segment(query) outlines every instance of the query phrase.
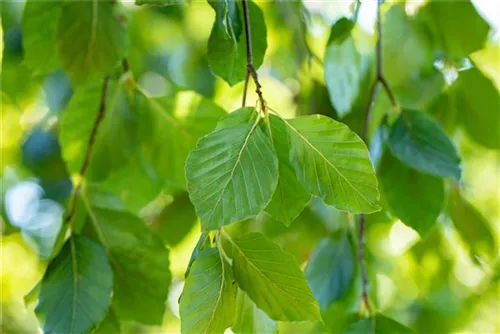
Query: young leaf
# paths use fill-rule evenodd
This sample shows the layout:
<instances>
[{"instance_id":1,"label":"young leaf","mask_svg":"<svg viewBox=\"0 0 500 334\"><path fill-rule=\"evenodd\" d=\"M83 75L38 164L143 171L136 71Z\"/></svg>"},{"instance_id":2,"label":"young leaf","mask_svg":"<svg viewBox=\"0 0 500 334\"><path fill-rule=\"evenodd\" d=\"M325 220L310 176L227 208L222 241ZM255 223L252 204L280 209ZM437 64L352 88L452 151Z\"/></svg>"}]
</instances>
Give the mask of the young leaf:
<instances>
[{"instance_id":1,"label":"young leaf","mask_svg":"<svg viewBox=\"0 0 500 334\"><path fill-rule=\"evenodd\" d=\"M59 68L59 61L56 55L56 36L57 26L61 13L62 1L26 1L25 7L23 13L22 26L24 57L26 64L36 72L45 73Z\"/></svg>"},{"instance_id":2,"label":"young leaf","mask_svg":"<svg viewBox=\"0 0 500 334\"><path fill-rule=\"evenodd\" d=\"M113 275L104 249L99 245L81 236L75 235L68 240L59 254L49 265L42 281L39 294L39 301L35 311L38 317L42 319L44 333L85 333L91 331L105 316L111 301Z\"/></svg>"},{"instance_id":3,"label":"young leaf","mask_svg":"<svg viewBox=\"0 0 500 334\"><path fill-rule=\"evenodd\" d=\"M361 87L364 78L367 74L370 62L359 52L355 43L353 36L351 35L354 23L346 18L340 18L332 28L330 37L325 54L324 76L331 102L340 117L342 117L352 111L353 105L360 93Z\"/></svg>"},{"instance_id":4,"label":"young leaf","mask_svg":"<svg viewBox=\"0 0 500 334\"><path fill-rule=\"evenodd\" d=\"M282 321L310 321L321 320L319 308L303 273L298 266L293 256L282 251L281 247L259 233L252 233L233 240L225 233L224 235L232 245L233 263L233 272L239 287L248 294L248 295L259 308L268 314L271 319Z\"/></svg>"},{"instance_id":5,"label":"young leaf","mask_svg":"<svg viewBox=\"0 0 500 334\"><path fill-rule=\"evenodd\" d=\"M455 3L444 1L430 1L418 12L418 17L422 17L428 26L439 51L443 52L450 57L465 57L473 52L482 48L486 41L490 28L488 24L475 9L471 1L466 0ZM460 20L455 19L460 16Z\"/></svg>"},{"instance_id":6,"label":"young leaf","mask_svg":"<svg viewBox=\"0 0 500 334\"><path fill-rule=\"evenodd\" d=\"M108 210L91 207L88 200L84 199L96 237L106 249L110 257L110 261L114 271L113 309L120 319L126 321L134 321L146 324L157 325L162 323L171 277L169 269L169 253L162 243L147 227L140 219L128 213Z\"/></svg>"},{"instance_id":7,"label":"young leaf","mask_svg":"<svg viewBox=\"0 0 500 334\"><path fill-rule=\"evenodd\" d=\"M314 295L318 302L322 310L326 309L330 304L343 296L352 285L355 269L355 257L352 244L346 235L339 235L335 237L329 237L322 240L311 256L305 269L305 273Z\"/></svg>"},{"instance_id":8,"label":"young leaf","mask_svg":"<svg viewBox=\"0 0 500 334\"><path fill-rule=\"evenodd\" d=\"M208 1L216 13L216 19L209 38L207 54L210 68L215 74L225 80L228 84L232 86L245 79L247 67L246 66L246 42L243 24L244 20L242 10L237 1L227 0L220 1ZM267 32L264 17L261 9L254 2L248 1L249 9L250 23L252 30L252 42L253 60L255 68L258 69L262 63L267 46Z\"/></svg>"},{"instance_id":9,"label":"young leaf","mask_svg":"<svg viewBox=\"0 0 500 334\"><path fill-rule=\"evenodd\" d=\"M278 157L279 165L278 174L279 172L278 184L270 202L265 210L268 213L275 219L288 226L295 220L305 207L310 200L311 196L298 179L292 166L289 159L289 153L290 147L288 134L286 126L280 118L270 114L270 128L272 141Z\"/></svg>"},{"instance_id":10,"label":"young leaf","mask_svg":"<svg viewBox=\"0 0 500 334\"><path fill-rule=\"evenodd\" d=\"M461 174L460 159L454 145L436 121L423 112L410 110L404 110L392 127L389 139L389 146L396 157L409 166L425 173L440 177L453 177L459 181Z\"/></svg>"},{"instance_id":11,"label":"young leaf","mask_svg":"<svg viewBox=\"0 0 500 334\"><path fill-rule=\"evenodd\" d=\"M262 333L269 334L278 333L278 328L277 323L268 317L266 313L258 308L244 291L238 289L236 300L236 319L234 324L231 329L235 334Z\"/></svg>"},{"instance_id":12,"label":"young leaf","mask_svg":"<svg viewBox=\"0 0 500 334\"><path fill-rule=\"evenodd\" d=\"M322 115L301 116L295 119L285 120L289 133L291 146L290 158L298 178L309 192L324 199L326 203L334 206L339 209L355 213L371 213L379 210L378 202L379 196L375 174L369 158L368 151L362 140L345 125Z\"/></svg>"},{"instance_id":13,"label":"young leaf","mask_svg":"<svg viewBox=\"0 0 500 334\"><path fill-rule=\"evenodd\" d=\"M457 101L456 105L458 118L460 122L472 139L478 143L488 148L495 149L500 149L500 119L500 95L498 91L491 80L486 77L475 67L459 72L459 76L453 87L456 91Z\"/></svg>"},{"instance_id":14,"label":"young leaf","mask_svg":"<svg viewBox=\"0 0 500 334\"><path fill-rule=\"evenodd\" d=\"M449 194L447 209L447 211L456 229L460 236L467 244L470 248L470 252L474 259L475 256L484 257L489 260L493 259L496 254L496 242L489 223L486 219L473 205L463 198L458 188L452 188Z\"/></svg>"},{"instance_id":15,"label":"young leaf","mask_svg":"<svg viewBox=\"0 0 500 334\"><path fill-rule=\"evenodd\" d=\"M170 246L174 246L181 242L195 224L197 220L196 213L194 207L190 201L187 193L182 193L175 196L173 202L164 208L158 217L154 220L153 224L150 225L152 230L164 241Z\"/></svg>"},{"instance_id":16,"label":"young leaf","mask_svg":"<svg viewBox=\"0 0 500 334\"><path fill-rule=\"evenodd\" d=\"M423 237L433 228L444 204L444 187L442 179L421 173L406 166L386 151L383 156L378 172L379 178L384 195L392 213L396 215L402 222L415 230Z\"/></svg>"},{"instance_id":17,"label":"young leaf","mask_svg":"<svg viewBox=\"0 0 500 334\"><path fill-rule=\"evenodd\" d=\"M378 314L373 317L361 320L353 324L345 333L348 334L360 334L364 333L377 334L405 334L414 333L411 329L400 323L390 318L384 316L380 314Z\"/></svg>"},{"instance_id":18,"label":"young leaf","mask_svg":"<svg viewBox=\"0 0 500 334\"><path fill-rule=\"evenodd\" d=\"M276 187L278 179L278 163L275 151L270 142L258 125L258 121L250 123L219 129L200 139L196 149L189 154L186 165L186 172L187 186L190 198L200 219L203 230L213 230L225 225L244 220L255 216L267 206ZM235 112L246 113L245 107Z\"/></svg>"},{"instance_id":19,"label":"young leaf","mask_svg":"<svg viewBox=\"0 0 500 334\"><path fill-rule=\"evenodd\" d=\"M68 74L74 84L82 84L96 78L101 78L110 73L125 55L128 43L123 14L119 12L120 6L111 1L93 1L72 1L63 3L56 36L58 54L63 68Z\"/></svg>"},{"instance_id":20,"label":"young leaf","mask_svg":"<svg viewBox=\"0 0 500 334\"><path fill-rule=\"evenodd\" d=\"M86 177L92 180L101 180L108 176L110 172L122 167L130 158L137 145L138 117L135 107L126 95L124 83L110 80L107 87L105 115L99 127L92 153L92 162ZM62 154L70 173L78 173L82 165L90 136L96 117L100 111L100 104L103 91L103 83L98 81L76 90L64 113L60 125L59 139L62 147ZM75 5L81 3L75 1Z\"/></svg>"},{"instance_id":21,"label":"young leaf","mask_svg":"<svg viewBox=\"0 0 500 334\"><path fill-rule=\"evenodd\" d=\"M234 318L236 290L233 284L233 276L231 272L231 268L216 248L210 248L204 250L199 254L194 262L190 273L186 280L180 302L181 331L183 334L192 333L222 333L233 324Z\"/></svg>"}]
</instances>

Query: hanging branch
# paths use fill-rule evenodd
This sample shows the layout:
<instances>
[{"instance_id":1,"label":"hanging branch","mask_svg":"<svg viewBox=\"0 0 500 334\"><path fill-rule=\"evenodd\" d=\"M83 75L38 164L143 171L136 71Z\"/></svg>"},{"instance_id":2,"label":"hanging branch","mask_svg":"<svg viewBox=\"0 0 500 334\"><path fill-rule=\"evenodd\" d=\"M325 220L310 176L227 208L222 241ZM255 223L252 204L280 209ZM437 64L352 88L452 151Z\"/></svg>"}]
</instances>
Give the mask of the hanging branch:
<instances>
[{"instance_id":1,"label":"hanging branch","mask_svg":"<svg viewBox=\"0 0 500 334\"><path fill-rule=\"evenodd\" d=\"M362 138L366 143L367 139L367 128L369 123L371 119L371 110L376 98L376 89L379 82L382 85L388 96L390 100L393 107L397 107L398 105L397 101L383 73L383 69L382 34L382 29L380 9L382 0L377 0L377 12L376 21L377 31L376 54L376 74L375 79L370 89L369 96L369 102L361 135Z\"/></svg>"},{"instance_id":2,"label":"hanging branch","mask_svg":"<svg viewBox=\"0 0 500 334\"><path fill-rule=\"evenodd\" d=\"M83 179L88 169L90 162L98 130L101 123L105 116L106 102L107 93L109 81L109 77L106 77L103 81L101 93L100 103L98 112L95 120L86 146L86 150L83 162L79 172L79 179L71 197L69 210L66 218L64 222L72 225L74 216L76 211L76 205L78 197L82 187Z\"/></svg>"},{"instance_id":3,"label":"hanging branch","mask_svg":"<svg viewBox=\"0 0 500 334\"><path fill-rule=\"evenodd\" d=\"M244 21L246 42L247 60L247 68L245 81L243 95L243 99L242 103L243 107L246 103L246 99L248 87L249 79L251 76L256 86L256 92L258 96L260 103L262 111L265 115L267 111L266 104L261 89L261 85L258 78L258 75L253 62L252 43L251 32L250 17L248 5L248 0L242 0L242 4Z\"/></svg>"},{"instance_id":4,"label":"hanging branch","mask_svg":"<svg viewBox=\"0 0 500 334\"><path fill-rule=\"evenodd\" d=\"M371 117L372 108L375 101L377 86L380 83L388 95L389 98L393 107L397 107L398 105L397 101L386 79L383 74L383 70L382 33L382 29L380 9L382 0L377 0L377 13L376 22L377 28L376 57L376 76L369 92L369 100L361 134L361 138L368 144L368 127ZM368 313L372 313L368 295L368 287L369 283L365 260L365 215L360 215L359 220L358 243L358 256L362 285L362 300Z\"/></svg>"}]
</instances>

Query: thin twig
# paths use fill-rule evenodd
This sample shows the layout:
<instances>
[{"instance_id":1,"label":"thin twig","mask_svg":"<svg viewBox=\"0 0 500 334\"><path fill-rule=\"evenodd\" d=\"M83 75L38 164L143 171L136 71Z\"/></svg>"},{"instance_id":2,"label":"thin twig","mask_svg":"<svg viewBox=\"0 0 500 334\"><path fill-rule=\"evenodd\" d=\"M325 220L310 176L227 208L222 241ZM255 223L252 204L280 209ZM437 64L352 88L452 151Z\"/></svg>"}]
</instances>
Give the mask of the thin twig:
<instances>
[{"instance_id":1,"label":"thin twig","mask_svg":"<svg viewBox=\"0 0 500 334\"><path fill-rule=\"evenodd\" d=\"M257 72L254 66L253 60L252 45L251 29L250 20L250 15L248 5L248 0L242 0L242 4L245 30L246 41L247 61L247 77L251 76L255 84L256 88L256 92L258 96L260 103L262 111L265 115L267 113L266 104L261 89L262 87L259 81ZM246 97L248 86L248 80L246 80L243 95L244 97L243 102L246 102Z\"/></svg>"},{"instance_id":2,"label":"thin twig","mask_svg":"<svg viewBox=\"0 0 500 334\"><path fill-rule=\"evenodd\" d=\"M393 107L397 107L398 103L386 79L383 74L382 27L380 9L382 1L381 0L377 0L377 11L376 20L377 28L376 57L376 74L375 79L370 88L369 95L369 99L362 130L361 137L365 143L369 143L368 132L368 126L371 120L371 114L375 101L378 83L380 83L388 95ZM368 279L364 255L365 251L365 216L360 214L359 221L358 248L358 258L362 283L362 300L367 310L371 315L371 309L369 301L368 292L369 281Z\"/></svg>"},{"instance_id":3,"label":"thin twig","mask_svg":"<svg viewBox=\"0 0 500 334\"><path fill-rule=\"evenodd\" d=\"M372 313L368 295L368 288L369 282L366 267L364 255L365 245L365 216L361 214L359 221L358 248L359 246L358 255L358 259L360 266L360 272L362 283L362 300L368 313L370 314Z\"/></svg>"},{"instance_id":4,"label":"thin twig","mask_svg":"<svg viewBox=\"0 0 500 334\"><path fill-rule=\"evenodd\" d=\"M106 77L103 81L99 109L97 115L90 133L86 147L86 150L83 162L79 172L79 179L71 197L69 210L67 215L65 219L65 223L73 224L73 218L75 214L76 210L76 205L77 201L82 185L82 181L88 169L90 162L98 130L101 123L104 118L106 106L106 99L109 81L109 77Z\"/></svg>"},{"instance_id":5,"label":"thin twig","mask_svg":"<svg viewBox=\"0 0 500 334\"><path fill-rule=\"evenodd\" d=\"M357 22L361 5L361 0L355 0L353 14L352 20L355 24Z\"/></svg>"},{"instance_id":6,"label":"thin twig","mask_svg":"<svg viewBox=\"0 0 500 334\"><path fill-rule=\"evenodd\" d=\"M242 101L242 106L243 108L246 104L247 91L248 89L249 79L250 75L248 71L247 70L245 78L243 94Z\"/></svg>"}]
</instances>

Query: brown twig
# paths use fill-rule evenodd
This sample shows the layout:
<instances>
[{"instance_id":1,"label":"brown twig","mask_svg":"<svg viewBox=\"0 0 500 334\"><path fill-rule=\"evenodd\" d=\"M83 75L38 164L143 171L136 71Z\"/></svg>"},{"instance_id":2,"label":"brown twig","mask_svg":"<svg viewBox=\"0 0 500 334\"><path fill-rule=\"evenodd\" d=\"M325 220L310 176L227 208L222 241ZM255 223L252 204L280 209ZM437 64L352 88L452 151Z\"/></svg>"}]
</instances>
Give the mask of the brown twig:
<instances>
[{"instance_id":1,"label":"brown twig","mask_svg":"<svg viewBox=\"0 0 500 334\"><path fill-rule=\"evenodd\" d=\"M362 129L361 136L364 142L368 144L369 140L368 135L368 126L371 120L371 112L375 101L377 88L379 82L388 95L389 98L393 107L397 107L398 105L397 101L383 73L382 31L381 14L380 15L381 0L377 0L377 28L376 57L376 74L375 79L370 88L369 95L369 100ZM371 315L371 307L369 302L368 291L369 283L364 254L365 252L365 215L360 215L359 220L358 243L358 256L362 285L362 300L367 310Z\"/></svg>"},{"instance_id":2,"label":"brown twig","mask_svg":"<svg viewBox=\"0 0 500 334\"><path fill-rule=\"evenodd\" d=\"M365 215L360 215L359 223L358 240L358 259L360 266L360 272L362 283L362 300L368 313L371 314L371 308L369 300L368 291L368 287L369 283L368 276L366 268L364 255L365 245Z\"/></svg>"},{"instance_id":3,"label":"brown twig","mask_svg":"<svg viewBox=\"0 0 500 334\"><path fill-rule=\"evenodd\" d=\"M250 19L250 15L248 5L248 0L243 0L242 3L244 21L246 42L247 60L247 68L246 77L243 95L243 105L245 105L247 93L249 77L252 77L256 87L256 92L258 96L260 103L262 111L265 115L267 112L266 103L261 90L262 87L259 81L258 75L253 62L252 43L251 30Z\"/></svg>"},{"instance_id":4,"label":"brown twig","mask_svg":"<svg viewBox=\"0 0 500 334\"><path fill-rule=\"evenodd\" d=\"M106 99L109 81L109 77L106 77L103 81L99 109L88 139L87 146L83 162L79 172L80 179L78 181L73 192L70 202L69 210L64 222L72 225L74 216L76 211L76 205L77 201L82 185L82 181L88 169L90 162L98 130L101 123L104 118L106 107Z\"/></svg>"}]
</instances>

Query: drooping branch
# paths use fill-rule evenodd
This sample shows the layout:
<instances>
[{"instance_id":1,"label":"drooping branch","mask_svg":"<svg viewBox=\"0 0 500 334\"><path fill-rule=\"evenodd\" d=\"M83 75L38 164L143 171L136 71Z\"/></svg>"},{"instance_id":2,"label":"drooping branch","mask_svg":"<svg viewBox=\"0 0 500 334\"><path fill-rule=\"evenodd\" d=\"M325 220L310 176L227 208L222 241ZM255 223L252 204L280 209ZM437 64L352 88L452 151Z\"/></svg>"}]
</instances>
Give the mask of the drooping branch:
<instances>
[{"instance_id":1,"label":"drooping branch","mask_svg":"<svg viewBox=\"0 0 500 334\"><path fill-rule=\"evenodd\" d=\"M103 81L100 100L99 109L97 115L95 119L87 142L86 149L83 162L81 167L79 171L79 178L75 187L73 191L68 212L68 213L65 219L65 223L73 224L73 218L75 214L77 200L83 183L83 179L88 169L91 159L93 149L95 145L95 141L98 131L99 127L104 119L106 108L106 101L109 82L109 77L106 77Z\"/></svg>"},{"instance_id":2,"label":"drooping branch","mask_svg":"<svg viewBox=\"0 0 500 334\"><path fill-rule=\"evenodd\" d=\"M361 134L361 138L368 144L368 126L371 120L371 113L376 97L377 85L380 83L387 94L393 107L397 107L398 103L383 73L382 26L380 10L382 0L377 0L377 9L376 22L377 30L376 55L376 74L375 79L370 88L369 95L369 100ZM361 214L359 218L358 237L358 258L360 269L362 288L362 301L367 311L371 314L371 308L368 295L369 280L366 268L365 257L365 216Z\"/></svg>"},{"instance_id":3,"label":"drooping branch","mask_svg":"<svg viewBox=\"0 0 500 334\"><path fill-rule=\"evenodd\" d=\"M371 119L371 113L372 107L375 101L375 97L378 83L380 83L387 94L390 100L393 107L397 107L398 105L397 101L394 94L391 89L389 84L383 73L383 56L382 43L383 37L382 30L382 26L380 10L382 0L377 0L377 8L376 23L377 31L376 54L376 72L375 79L371 86L369 94L369 103L368 105L362 132L362 137L366 143L367 137L367 128L369 123Z\"/></svg>"},{"instance_id":4,"label":"drooping branch","mask_svg":"<svg viewBox=\"0 0 500 334\"><path fill-rule=\"evenodd\" d=\"M242 4L244 21L245 32L246 42L247 64L245 83L244 88L242 105L244 106L246 103L246 99L248 87L249 79L251 76L256 86L256 92L258 96L260 103L261 108L263 113L266 114L267 110L266 105L261 89L262 87L259 81L258 74L255 68L253 61L252 42L251 31L250 16L248 4L248 0L242 0Z\"/></svg>"}]
</instances>

